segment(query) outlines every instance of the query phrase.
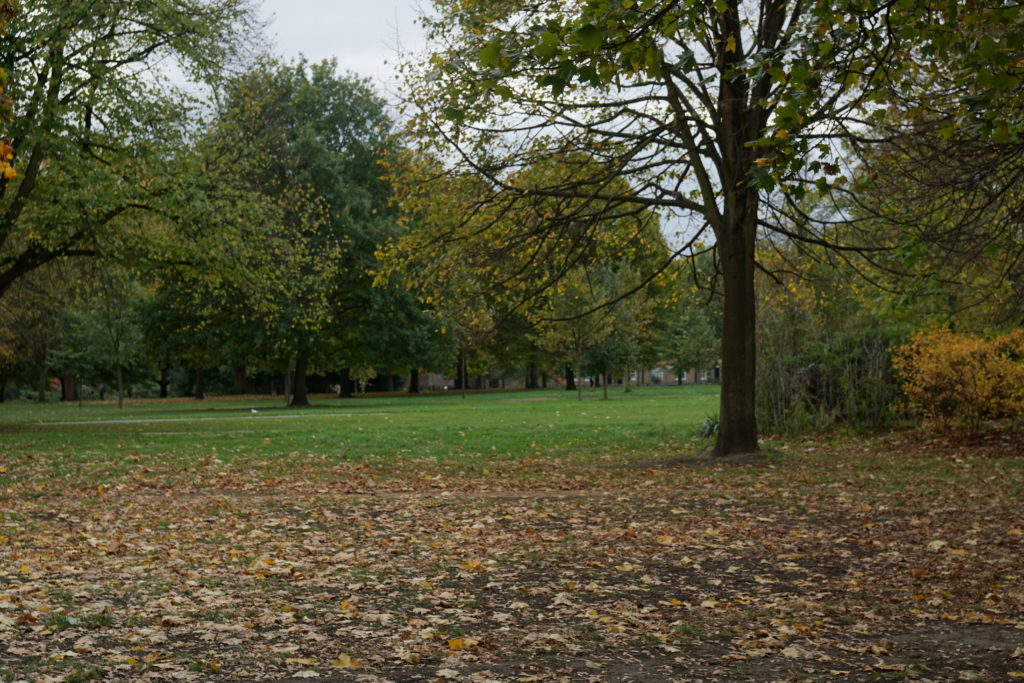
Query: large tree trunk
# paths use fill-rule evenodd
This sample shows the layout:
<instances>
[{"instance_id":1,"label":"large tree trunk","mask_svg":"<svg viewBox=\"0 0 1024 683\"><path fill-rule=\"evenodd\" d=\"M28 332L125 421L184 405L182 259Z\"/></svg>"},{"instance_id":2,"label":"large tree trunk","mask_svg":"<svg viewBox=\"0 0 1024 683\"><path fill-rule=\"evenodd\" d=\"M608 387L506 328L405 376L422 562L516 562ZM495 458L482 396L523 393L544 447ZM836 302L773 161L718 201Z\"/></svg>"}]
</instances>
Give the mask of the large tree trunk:
<instances>
[{"instance_id":1,"label":"large tree trunk","mask_svg":"<svg viewBox=\"0 0 1024 683\"><path fill-rule=\"evenodd\" d=\"M722 338L722 378L720 404L719 431L714 451L717 456L758 451L755 403L756 375L756 316L754 276L755 253L755 233L758 197L757 191L748 188L727 194L722 231L718 231L718 248L723 278L724 304Z\"/></svg>"},{"instance_id":2,"label":"large tree trunk","mask_svg":"<svg viewBox=\"0 0 1024 683\"><path fill-rule=\"evenodd\" d=\"M307 390L306 375L308 364L308 357L301 355L296 357L292 391L292 396L290 404L293 407L298 407L309 406Z\"/></svg>"},{"instance_id":3,"label":"large tree trunk","mask_svg":"<svg viewBox=\"0 0 1024 683\"><path fill-rule=\"evenodd\" d=\"M168 398L169 376L169 366L165 366L160 369L159 388L159 398Z\"/></svg>"},{"instance_id":4,"label":"large tree trunk","mask_svg":"<svg viewBox=\"0 0 1024 683\"><path fill-rule=\"evenodd\" d=\"M350 368L345 368L340 372L339 389L338 398L352 398L353 390Z\"/></svg>"},{"instance_id":5,"label":"large tree trunk","mask_svg":"<svg viewBox=\"0 0 1024 683\"><path fill-rule=\"evenodd\" d=\"M245 365L237 365L232 368L232 385L231 394L236 395L240 395L245 393L246 373Z\"/></svg>"},{"instance_id":6,"label":"large tree trunk","mask_svg":"<svg viewBox=\"0 0 1024 683\"><path fill-rule=\"evenodd\" d=\"M420 393L420 378L419 369L414 367L410 370L409 389L408 388L409 393Z\"/></svg>"},{"instance_id":7,"label":"large tree trunk","mask_svg":"<svg viewBox=\"0 0 1024 683\"><path fill-rule=\"evenodd\" d=\"M572 364L567 361L564 366L566 381L566 385L565 389L568 391L576 390L576 383Z\"/></svg>"}]
</instances>

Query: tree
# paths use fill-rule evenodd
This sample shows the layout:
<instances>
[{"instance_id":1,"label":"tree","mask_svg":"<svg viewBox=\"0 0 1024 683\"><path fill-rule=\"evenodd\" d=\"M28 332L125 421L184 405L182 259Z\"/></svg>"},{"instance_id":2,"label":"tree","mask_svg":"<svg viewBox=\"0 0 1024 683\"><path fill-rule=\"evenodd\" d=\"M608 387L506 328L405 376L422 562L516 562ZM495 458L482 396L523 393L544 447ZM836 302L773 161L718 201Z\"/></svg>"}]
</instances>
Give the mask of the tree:
<instances>
[{"instance_id":1,"label":"tree","mask_svg":"<svg viewBox=\"0 0 1024 683\"><path fill-rule=\"evenodd\" d=\"M325 340L348 338L349 316L364 314L376 247L395 225L388 203L391 186L381 178L381 163L391 151L390 123L384 102L363 79L338 74L335 62L282 64L266 60L227 84L227 95L210 145L220 153L232 155L243 149L242 185L276 208L258 250L248 252L249 270L261 286L251 292L260 299L256 309L271 339L272 355L294 364L293 405L308 405L304 381L308 371L336 363L331 353L351 356Z\"/></svg>"},{"instance_id":2,"label":"tree","mask_svg":"<svg viewBox=\"0 0 1024 683\"><path fill-rule=\"evenodd\" d=\"M791 240L829 243L837 249L865 247L832 242L820 231L791 231L772 217L771 206L797 201L810 192L826 193L846 181L835 141L859 133L869 118L884 114L885 84L910 61L914 26L941 12L915 2L895 3L882 8L861 3L719 0L713 3L684 3L673 0L595 0L571 7L555 0L520 2L435 0L436 14L425 19L436 48L418 72L411 98L421 111L416 121L424 146L457 149L456 162L517 196L571 197L615 207L641 206L666 212L688 237L711 232L723 283L721 426L713 453L720 455L757 450L754 274L759 230ZM509 181L516 171L545 156L585 149L604 171L523 191Z\"/></svg>"},{"instance_id":3,"label":"tree","mask_svg":"<svg viewBox=\"0 0 1024 683\"><path fill-rule=\"evenodd\" d=\"M130 234L135 224L129 219L145 209L179 215L188 211L189 203L181 201L183 177L171 161L175 152L188 145L187 122L191 102L170 74L174 65L194 80L213 81L248 39L253 16L246 0L43 0L22 6L8 21L0 40L7 80L6 91L15 103L5 134L11 140L0 149L14 167L0 174L0 296L22 275L65 256L93 255L116 247L117 237Z\"/></svg>"},{"instance_id":4,"label":"tree","mask_svg":"<svg viewBox=\"0 0 1024 683\"><path fill-rule=\"evenodd\" d=\"M146 295L132 273L113 264L106 264L96 269L95 278L84 287L77 304L65 310L60 351L56 355L57 363L66 369L80 375L103 381L110 379L117 389L118 409L123 409L126 373L135 369L144 361L143 331L138 311Z\"/></svg>"}]
</instances>

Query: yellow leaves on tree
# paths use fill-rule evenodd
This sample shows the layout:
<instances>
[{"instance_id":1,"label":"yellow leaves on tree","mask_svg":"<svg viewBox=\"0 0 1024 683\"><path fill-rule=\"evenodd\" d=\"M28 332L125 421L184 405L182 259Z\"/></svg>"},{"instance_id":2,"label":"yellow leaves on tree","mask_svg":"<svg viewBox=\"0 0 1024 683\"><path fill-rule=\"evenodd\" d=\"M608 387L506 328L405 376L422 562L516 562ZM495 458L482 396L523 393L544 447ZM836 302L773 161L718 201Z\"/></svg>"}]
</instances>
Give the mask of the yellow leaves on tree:
<instances>
[{"instance_id":1,"label":"yellow leaves on tree","mask_svg":"<svg viewBox=\"0 0 1024 683\"><path fill-rule=\"evenodd\" d=\"M1024 328L988 339L942 328L929 328L920 331L905 345L896 350L893 363L902 376L906 409L942 431L961 430L975 434L984 420L1024 414Z\"/></svg>"}]
</instances>

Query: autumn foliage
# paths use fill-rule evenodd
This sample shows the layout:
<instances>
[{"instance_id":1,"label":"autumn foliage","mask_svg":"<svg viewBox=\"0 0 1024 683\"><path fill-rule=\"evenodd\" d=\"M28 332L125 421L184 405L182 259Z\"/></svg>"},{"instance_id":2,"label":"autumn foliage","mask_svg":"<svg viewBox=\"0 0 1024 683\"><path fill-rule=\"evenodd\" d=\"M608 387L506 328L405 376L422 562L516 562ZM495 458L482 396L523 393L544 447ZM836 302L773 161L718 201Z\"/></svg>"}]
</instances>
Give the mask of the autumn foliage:
<instances>
[{"instance_id":1,"label":"autumn foliage","mask_svg":"<svg viewBox=\"0 0 1024 683\"><path fill-rule=\"evenodd\" d=\"M894 363L903 378L904 405L908 412L921 417L931 426L942 431L960 431L976 434L983 420L1003 418L1024 414L1024 329L1017 329L1007 334L986 338L943 328L933 327L918 331L906 345L896 349Z\"/></svg>"}]
</instances>

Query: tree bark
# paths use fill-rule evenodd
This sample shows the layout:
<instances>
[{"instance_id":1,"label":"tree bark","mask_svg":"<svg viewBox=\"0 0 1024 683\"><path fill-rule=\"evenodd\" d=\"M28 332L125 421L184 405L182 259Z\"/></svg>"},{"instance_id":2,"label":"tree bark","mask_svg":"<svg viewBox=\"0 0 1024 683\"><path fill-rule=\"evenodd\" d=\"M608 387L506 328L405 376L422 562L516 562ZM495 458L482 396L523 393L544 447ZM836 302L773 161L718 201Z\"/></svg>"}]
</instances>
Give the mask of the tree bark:
<instances>
[{"instance_id":1,"label":"tree bark","mask_svg":"<svg viewBox=\"0 0 1024 683\"><path fill-rule=\"evenodd\" d=\"M546 389L548 388L548 376L546 371L541 371L541 388Z\"/></svg>"},{"instance_id":2,"label":"tree bark","mask_svg":"<svg viewBox=\"0 0 1024 683\"><path fill-rule=\"evenodd\" d=\"M245 365L237 365L232 368L232 384L231 395L240 395L245 393L246 373Z\"/></svg>"},{"instance_id":3,"label":"tree bark","mask_svg":"<svg viewBox=\"0 0 1024 683\"><path fill-rule=\"evenodd\" d=\"M78 385L76 373L67 373L61 377L62 397L62 401L67 402L77 401L78 397Z\"/></svg>"},{"instance_id":4,"label":"tree bark","mask_svg":"<svg viewBox=\"0 0 1024 683\"><path fill-rule=\"evenodd\" d=\"M420 378L419 369L414 367L410 370L409 389L409 393L420 393Z\"/></svg>"},{"instance_id":5,"label":"tree bark","mask_svg":"<svg viewBox=\"0 0 1024 683\"><path fill-rule=\"evenodd\" d=\"M531 362L527 364L527 376L526 389L537 389L538 387L537 367L536 363Z\"/></svg>"},{"instance_id":6,"label":"tree bark","mask_svg":"<svg viewBox=\"0 0 1024 683\"><path fill-rule=\"evenodd\" d=\"M714 451L717 456L758 451L755 403L756 375L756 312L754 279L755 241L758 196L756 190L744 188L726 195L726 209L723 214L724 225L718 236L718 247L722 269L724 301L722 337L722 378L720 404L719 431Z\"/></svg>"},{"instance_id":7,"label":"tree bark","mask_svg":"<svg viewBox=\"0 0 1024 683\"><path fill-rule=\"evenodd\" d=\"M205 399L205 381L204 370L200 369L197 369L193 395L196 400L201 400Z\"/></svg>"},{"instance_id":8,"label":"tree bark","mask_svg":"<svg viewBox=\"0 0 1024 683\"><path fill-rule=\"evenodd\" d=\"M116 368L117 387L118 399L118 406L119 410L123 409L124 403L124 393L123 370L123 366L119 363L117 363Z\"/></svg>"},{"instance_id":9,"label":"tree bark","mask_svg":"<svg viewBox=\"0 0 1024 683\"><path fill-rule=\"evenodd\" d=\"M161 367L159 383L159 398L168 398L169 376L169 367L167 366Z\"/></svg>"},{"instance_id":10,"label":"tree bark","mask_svg":"<svg viewBox=\"0 0 1024 683\"><path fill-rule=\"evenodd\" d=\"M46 361L43 359L41 367L38 388L38 395L37 399L39 403L44 403L46 399L46 393L48 374L48 367Z\"/></svg>"},{"instance_id":11,"label":"tree bark","mask_svg":"<svg viewBox=\"0 0 1024 683\"><path fill-rule=\"evenodd\" d=\"M564 367L565 368L566 386L566 391L572 391L576 389L576 385L574 373L572 364L567 362Z\"/></svg>"},{"instance_id":12,"label":"tree bark","mask_svg":"<svg viewBox=\"0 0 1024 683\"><path fill-rule=\"evenodd\" d=\"M306 378L306 374L308 365L308 357L301 355L296 357L292 391L292 396L290 404L293 407L300 407L309 406Z\"/></svg>"},{"instance_id":13,"label":"tree bark","mask_svg":"<svg viewBox=\"0 0 1024 683\"><path fill-rule=\"evenodd\" d=\"M457 382L461 391L461 395L464 400L466 397L466 393L468 378L466 357L465 352L460 350L457 361L458 365L457 376Z\"/></svg>"},{"instance_id":14,"label":"tree bark","mask_svg":"<svg viewBox=\"0 0 1024 683\"><path fill-rule=\"evenodd\" d=\"M353 393L352 385L351 372L350 368L345 368L340 372L339 389L338 398L351 398Z\"/></svg>"},{"instance_id":15,"label":"tree bark","mask_svg":"<svg viewBox=\"0 0 1024 683\"><path fill-rule=\"evenodd\" d=\"M582 378L576 378L575 385L578 401L582 401L582 387L583 385ZM574 368L580 368L582 364L581 363L581 354L577 352L574 364Z\"/></svg>"}]
</instances>

